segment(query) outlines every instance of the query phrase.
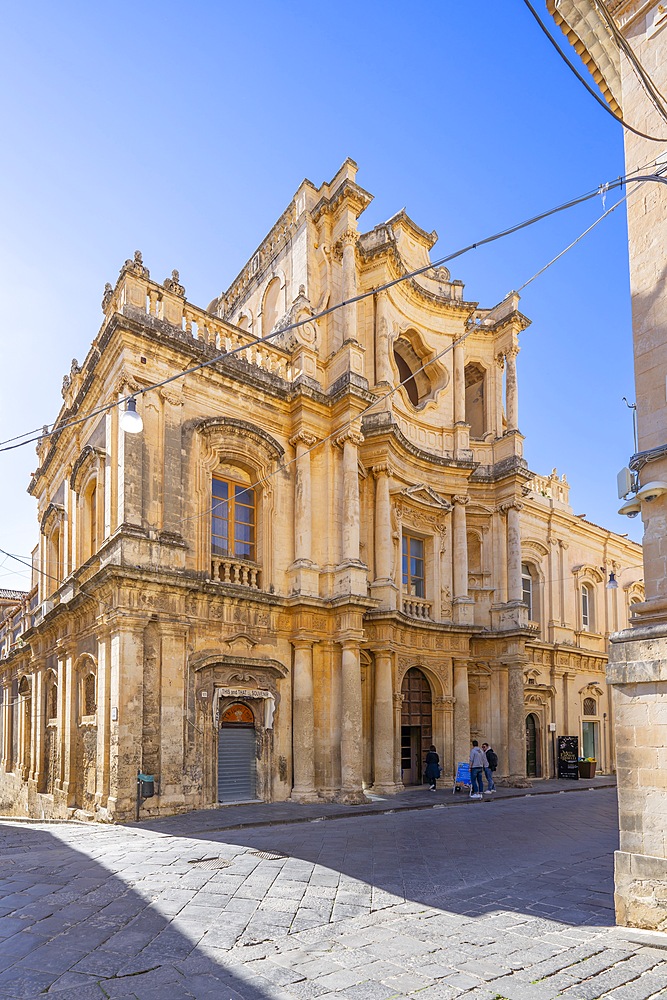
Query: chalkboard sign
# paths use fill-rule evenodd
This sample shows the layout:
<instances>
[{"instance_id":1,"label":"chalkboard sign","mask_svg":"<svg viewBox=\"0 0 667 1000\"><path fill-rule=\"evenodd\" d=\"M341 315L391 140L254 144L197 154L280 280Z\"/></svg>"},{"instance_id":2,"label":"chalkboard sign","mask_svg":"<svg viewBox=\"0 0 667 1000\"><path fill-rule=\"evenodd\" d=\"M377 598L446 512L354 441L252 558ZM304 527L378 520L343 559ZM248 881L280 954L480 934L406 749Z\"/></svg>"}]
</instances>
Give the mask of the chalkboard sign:
<instances>
[{"instance_id":1,"label":"chalkboard sign","mask_svg":"<svg viewBox=\"0 0 667 1000\"><path fill-rule=\"evenodd\" d=\"M578 736L559 736L557 740L558 778L577 780L579 779L579 771L577 762L579 754L578 747Z\"/></svg>"},{"instance_id":2,"label":"chalkboard sign","mask_svg":"<svg viewBox=\"0 0 667 1000\"><path fill-rule=\"evenodd\" d=\"M471 787L471 776L469 763L465 762L461 762L457 764L457 769L454 783L453 792L456 791L457 786L462 785L467 787Z\"/></svg>"}]
</instances>

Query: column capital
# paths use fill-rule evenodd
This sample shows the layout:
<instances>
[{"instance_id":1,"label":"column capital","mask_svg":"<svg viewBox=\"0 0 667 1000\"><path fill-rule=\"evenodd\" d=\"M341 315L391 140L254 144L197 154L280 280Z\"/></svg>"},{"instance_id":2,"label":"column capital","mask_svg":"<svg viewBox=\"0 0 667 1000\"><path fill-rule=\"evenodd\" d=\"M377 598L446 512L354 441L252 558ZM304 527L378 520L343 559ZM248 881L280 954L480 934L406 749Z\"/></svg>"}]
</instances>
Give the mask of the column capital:
<instances>
[{"instance_id":1,"label":"column capital","mask_svg":"<svg viewBox=\"0 0 667 1000\"><path fill-rule=\"evenodd\" d=\"M498 511L502 514L507 514L511 510L515 510L519 512L523 510L524 506L523 502L516 500L505 502L498 505Z\"/></svg>"},{"instance_id":2,"label":"column capital","mask_svg":"<svg viewBox=\"0 0 667 1000\"><path fill-rule=\"evenodd\" d=\"M372 466L371 471L374 478L376 479L383 475L387 476L391 476L393 473L393 468L388 462L384 462Z\"/></svg>"},{"instance_id":3,"label":"column capital","mask_svg":"<svg viewBox=\"0 0 667 1000\"><path fill-rule=\"evenodd\" d=\"M359 237L359 232L351 227L348 227L340 234L334 248L336 248L340 246L341 250L348 246L356 247Z\"/></svg>"},{"instance_id":4,"label":"column capital","mask_svg":"<svg viewBox=\"0 0 667 1000\"><path fill-rule=\"evenodd\" d=\"M452 501L455 505L459 505L464 506L468 504L470 499L468 495L452 495Z\"/></svg>"},{"instance_id":5,"label":"column capital","mask_svg":"<svg viewBox=\"0 0 667 1000\"><path fill-rule=\"evenodd\" d=\"M291 643L295 649L304 650L309 651L313 646L313 640L305 639L297 636L291 639Z\"/></svg>"},{"instance_id":6,"label":"column capital","mask_svg":"<svg viewBox=\"0 0 667 1000\"><path fill-rule=\"evenodd\" d=\"M520 350L519 345L513 345L505 349L505 357L507 361L515 360Z\"/></svg>"},{"instance_id":7,"label":"column capital","mask_svg":"<svg viewBox=\"0 0 667 1000\"><path fill-rule=\"evenodd\" d=\"M347 441L359 446L364 442L363 433L353 428L348 428L333 440L334 445L342 449Z\"/></svg>"},{"instance_id":8,"label":"column capital","mask_svg":"<svg viewBox=\"0 0 667 1000\"><path fill-rule=\"evenodd\" d=\"M503 352L499 352L495 357L495 362L497 366L500 370L503 370L505 365L505 356Z\"/></svg>"},{"instance_id":9,"label":"column capital","mask_svg":"<svg viewBox=\"0 0 667 1000\"><path fill-rule=\"evenodd\" d=\"M289 439L289 444L294 447L298 444L302 444L309 448L317 443L317 437L303 430L300 430L291 437Z\"/></svg>"}]
</instances>

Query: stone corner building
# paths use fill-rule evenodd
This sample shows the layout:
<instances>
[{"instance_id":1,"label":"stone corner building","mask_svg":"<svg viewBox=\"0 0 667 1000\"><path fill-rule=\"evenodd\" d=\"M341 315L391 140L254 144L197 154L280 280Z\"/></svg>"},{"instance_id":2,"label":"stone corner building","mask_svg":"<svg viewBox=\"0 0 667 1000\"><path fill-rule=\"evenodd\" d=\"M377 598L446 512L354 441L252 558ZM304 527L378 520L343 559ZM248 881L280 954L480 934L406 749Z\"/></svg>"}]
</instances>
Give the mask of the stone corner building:
<instances>
[{"instance_id":1,"label":"stone corner building","mask_svg":"<svg viewBox=\"0 0 667 1000\"><path fill-rule=\"evenodd\" d=\"M627 624L629 605L642 597L637 570L616 590L605 589L607 574L640 564L640 547L572 514L565 477L531 475L522 456L516 370L519 336L528 325L514 294L491 309L480 309L444 267L428 267L436 234L423 231L403 211L366 233L357 222L372 197L356 183L356 165L348 159L329 184L302 183L286 210L230 287L204 310L189 303L177 273L157 284L137 252L103 296L103 324L83 364L74 363L64 382L60 429L42 440L29 492L37 498L40 524L35 591L23 600L18 632L8 617L3 625L1 811L120 820L134 817L137 771L157 775L157 795L143 804L144 813L169 813L243 799L361 801L367 786L386 795L421 781L424 751L435 742L448 781L458 761L467 759L471 736L489 740L499 755L501 780L517 784L553 774L555 735L576 735L604 772L614 769L610 701L604 679L608 634ZM123 432L120 407L98 410L133 393L144 422L141 435ZM318 313L420 268L422 273L316 319ZM159 388L141 390L192 369Z\"/></svg>"},{"instance_id":2,"label":"stone corner building","mask_svg":"<svg viewBox=\"0 0 667 1000\"><path fill-rule=\"evenodd\" d=\"M667 398L664 387L667 368L667 292L665 286L665 247L667 243L667 185L650 181L629 196L627 204L637 418L638 451L628 463L636 475L635 509L641 508L644 530L643 542L646 600L636 606L631 629L613 637L607 678L613 687L617 730L620 848L616 855L616 910L618 923L667 931L667 492L654 492L650 485L667 483ZM549 10L589 67L612 110L636 129L657 140L624 131L626 172L648 174L667 167L667 119L656 110L667 90L667 7L658 0L548 0Z\"/></svg>"}]
</instances>

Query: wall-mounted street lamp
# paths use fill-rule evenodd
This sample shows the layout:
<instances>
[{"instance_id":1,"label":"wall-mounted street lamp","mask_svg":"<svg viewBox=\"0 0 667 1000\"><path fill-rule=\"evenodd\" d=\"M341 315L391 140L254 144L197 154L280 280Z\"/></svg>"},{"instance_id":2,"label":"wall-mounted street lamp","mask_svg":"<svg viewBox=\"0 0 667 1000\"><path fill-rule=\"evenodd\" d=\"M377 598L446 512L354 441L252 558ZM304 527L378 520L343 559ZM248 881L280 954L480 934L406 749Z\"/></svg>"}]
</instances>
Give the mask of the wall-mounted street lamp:
<instances>
[{"instance_id":1,"label":"wall-mounted street lamp","mask_svg":"<svg viewBox=\"0 0 667 1000\"><path fill-rule=\"evenodd\" d=\"M120 421L120 427L125 433L136 434L143 432L143 421L141 416L136 409L136 398L132 396L128 398L125 410L121 412Z\"/></svg>"}]
</instances>

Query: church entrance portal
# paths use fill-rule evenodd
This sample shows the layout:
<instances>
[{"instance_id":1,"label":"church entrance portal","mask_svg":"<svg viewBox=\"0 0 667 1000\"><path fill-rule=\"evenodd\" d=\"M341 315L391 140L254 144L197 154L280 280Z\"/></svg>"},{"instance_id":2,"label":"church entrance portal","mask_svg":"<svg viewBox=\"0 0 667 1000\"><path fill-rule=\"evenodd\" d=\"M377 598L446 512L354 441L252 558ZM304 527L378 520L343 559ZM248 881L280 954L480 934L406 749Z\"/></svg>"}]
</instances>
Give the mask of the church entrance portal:
<instances>
[{"instance_id":1,"label":"church entrance portal","mask_svg":"<svg viewBox=\"0 0 667 1000\"><path fill-rule=\"evenodd\" d=\"M227 708L221 716L218 734L218 801L226 803L252 800L256 799L257 770L256 765L256 737L253 713L249 707L241 703L235 703Z\"/></svg>"},{"instance_id":2,"label":"church entrance portal","mask_svg":"<svg viewBox=\"0 0 667 1000\"><path fill-rule=\"evenodd\" d=\"M425 756L432 742L432 695L429 683L422 671L417 668L411 668L405 675L402 685L403 698L401 716L401 764L402 780L405 785L421 784Z\"/></svg>"}]
</instances>

